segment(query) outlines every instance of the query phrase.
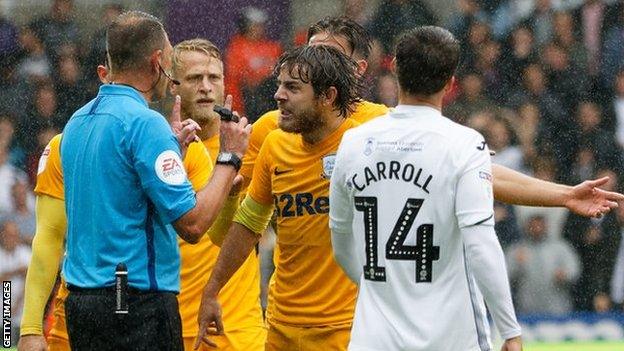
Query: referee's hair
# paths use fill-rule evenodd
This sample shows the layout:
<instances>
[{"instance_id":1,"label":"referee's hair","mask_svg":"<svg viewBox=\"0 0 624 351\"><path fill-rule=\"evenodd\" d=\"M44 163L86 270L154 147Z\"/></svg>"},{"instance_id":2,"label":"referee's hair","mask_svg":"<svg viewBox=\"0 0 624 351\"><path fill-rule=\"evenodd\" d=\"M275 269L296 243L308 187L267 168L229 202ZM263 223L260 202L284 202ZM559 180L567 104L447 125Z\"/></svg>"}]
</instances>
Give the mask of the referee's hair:
<instances>
[{"instance_id":1,"label":"referee's hair","mask_svg":"<svg viewBox=\"0 0 624 351\"><path fill-rule=\"evenodd\" d=\"M308 42L314 35L322 32L326 32L331 36L339 35L345 38L352 48L344 48L346 53L350 56L361 56L356 58L368 59L371 49L371 39L367 31L359 24L353 20L345 16L338 17L326 17L311 25L308 30L307 37Z\"/></svg>"},{"instance_id":2,"label":"referee's hair","mask_svg":"<svg viewBox=\"0 0 624 351\"><path fill-rule=\"evenodd\" d=\"M341 116L346 117L354 110L356 103L361 101L360 94L362 90L362 83L356 72L357 63L352 59L334 47L323 45L316 45L312 46L303 46L283 53L274 69L274 73L277 77L282 70L287 70L290 76L301 81L305 84L311 83L316 98L325 93L331 86L337 90L337 95L334 104L334 108L339 111Z\"/></svg>"},{"instance_id":3,"label":"referee's hair","mask_svg":"<svg viewBox=\"0 0 624 351\"><path fill-rule=\"evenodd\" d=\"M164 49L166 38L166 33L163 25L160 20L149 14L139 11L128 11L118 16L109 26L107 30L107 42L106 42L110 68L114 72L140 71L146 68L150 56L155 50Z\"/></svg>"},{"instance_id":4,"label":"referee's hair","mask_svg":"<svg viewBox=\"0 0 624 351\"><path fill-rule=\"evenodd\" d=\"M411 95L428 96L440 92L455 73L459 63L460 55L460 43L448 30L435 26L420 26L405 32L400 36L396 46L396 73L401 90Z\"/></svg>"}]
</instances>

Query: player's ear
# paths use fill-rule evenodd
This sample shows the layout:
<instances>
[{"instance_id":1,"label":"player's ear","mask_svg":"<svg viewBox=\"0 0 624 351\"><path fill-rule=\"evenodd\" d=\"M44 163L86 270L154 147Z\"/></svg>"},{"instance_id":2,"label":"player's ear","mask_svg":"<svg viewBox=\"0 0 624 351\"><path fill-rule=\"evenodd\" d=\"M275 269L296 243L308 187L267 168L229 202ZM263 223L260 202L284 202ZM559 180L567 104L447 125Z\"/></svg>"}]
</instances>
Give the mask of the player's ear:
<instances>
[{"instance_id":1,"label":"player's ear","mask_svg":"<svg viewBox=\"0 0 624 351\"><path fill-rule=\"evenodd\" d=\"M447 81L447 82L444 87L444 93L446 94L450 91L452 90L455 85L456 79L454 75Z\"/></svg>"},{"instance_id":2,"label":"player's ear","mask_svg":"<svg viewBox=\"0 0 624 351\"><path fill-rule=\"evenodd\" d=\"M337 98L337 94L338 94L337 90L334 86L330 86L323 95L323 104L327 106L333 106Z\"/></svg>"},{"instance_id":3,"label":"player's ear","mask_svg":"<svg viewBox=\"0 0 624 351\"><path fill-rule=\"evenodd\" d=\"M392 73L396 75L396 57L393 57L391 62L390 65L390 69Z\"/></svg>"},{"instance_id":4,"label":"player's ear","mask_svg":"<svg viewBox=\"0 0 624 351\"><path fill-rule=\"evenodd\" d=\"M368 62L366 60L362 59L356 61L358 67L357 68L357 72L359 76L363 76L364 75L366 71L368 66Z\"/></svg>"}]
</instances>

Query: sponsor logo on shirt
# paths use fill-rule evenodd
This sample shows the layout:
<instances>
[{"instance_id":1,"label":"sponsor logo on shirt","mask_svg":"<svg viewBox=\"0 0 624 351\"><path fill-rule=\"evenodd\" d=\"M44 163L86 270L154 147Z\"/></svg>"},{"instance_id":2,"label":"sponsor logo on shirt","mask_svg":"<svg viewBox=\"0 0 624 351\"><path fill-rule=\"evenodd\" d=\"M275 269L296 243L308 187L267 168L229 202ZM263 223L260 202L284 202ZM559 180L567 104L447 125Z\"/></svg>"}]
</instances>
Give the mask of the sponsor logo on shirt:
<instances>
[{"instance_id":1,"label":"sponsor logo on shirt","mask_svg":"<svg viewBox=\"0 0 624 351\"><path fill-rule=\"evenodd\" d=\"M486 180L491 183L493 180L492 175L490 173L483 171L479 171L479 178Z\"/></svg>"},{"instance_id":2,"label":"sponsor logo on shirt","mask_svg":"<svg viewBox=\"0 0 624 351\"><path fill-rule=\"evenodd\" d=\"M155 164L155 171L159 179L165 183L172 185L178 185L183 183L186 179L186 173L182 161L176 152L172 150L165 150L157 158Z\"/></svg>"},{"instance_id":3,"label":"sponsor logo on shirt","mask_svg":"<svg viewBox=\"0 0 624 351\"><path fill-rule=\"evenodd\" d=\"M375 149L375 138L374 138L371 137L366 139L366 142L364 151L364 155L368 156L372 154Z\"/></svg>"}]
</instances>

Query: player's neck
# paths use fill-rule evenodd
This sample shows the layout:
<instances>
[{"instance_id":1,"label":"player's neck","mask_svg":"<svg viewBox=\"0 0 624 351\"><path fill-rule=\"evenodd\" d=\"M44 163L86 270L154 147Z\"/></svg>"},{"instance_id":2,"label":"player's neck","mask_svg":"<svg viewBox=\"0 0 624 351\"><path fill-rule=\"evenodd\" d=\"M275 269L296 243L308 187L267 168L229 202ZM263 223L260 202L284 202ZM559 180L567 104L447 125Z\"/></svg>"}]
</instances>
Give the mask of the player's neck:
<instances>
[{"instance_id":1,"label":"player's neck","mask_svg":"<svg viewBox=\"0 0 624 351\"><path fill-rule=\"evenodd\" d=\"M445 93L446 92L442 91L428 96L418 96L400 92L399 97L399 105L425 106L431 107L437 109L438 111L442 111L442 101Z\"/></svg>"},{"instance_id":2,"label":"player's neck","mask_svg":"<svg viewBox=\"0 0 624 351\"><path fill-rule=\"evenodd\" d=\"M218 118L214 118L209 121L205 122L204 124L200 124L200 126L201 130L197 132L198 137L203 141L211 138L219 133L220 121Z\"/></svg>"},{"instance_id":3,"label":"player's neck","mask_svg":"<svg viewBox=\"0 0 624 351\"><path fill-rule=\"evenodd\" d=\"M325 116L321 116L321 119L324 121L322 126L318 127L314 131L307 133L302 133L302 137L305 143L309 144L314 145L322 141L340 127L340 125L344 122L344 118L340 117L336 113L332 113Z\"/></svg>"}]
</instances>

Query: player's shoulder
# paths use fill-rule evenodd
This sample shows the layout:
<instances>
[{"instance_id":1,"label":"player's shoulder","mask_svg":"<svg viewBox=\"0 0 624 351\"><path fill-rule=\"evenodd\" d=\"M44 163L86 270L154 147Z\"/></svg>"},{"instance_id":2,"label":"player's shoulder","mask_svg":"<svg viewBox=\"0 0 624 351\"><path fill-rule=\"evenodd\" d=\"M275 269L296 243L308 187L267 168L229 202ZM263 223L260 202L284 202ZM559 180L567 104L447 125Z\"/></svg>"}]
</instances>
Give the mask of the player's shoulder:
<instances>
[{"instance_id":1,"label":"player's shoulder","mask_svg":"<svg viewBox=\"0 0 624 351\"><path fill-rule=\"evenodd\" d=\"M361 123L363 123L374 119L377 117L384 115L388 113L389 109L386 105L375 103L364 100L357 104L356 108L351 117Z\"/></svg>"},{"instance_id":2,"label":"player's shoulder","mask_svg":"<svg viewBox=\"0 0 624 351\"><path fill-rule=\"evenodd\" d=\"M272 110L265 113L258 118L253 124L253 129L270 130L276 129L278 124L279 110Z\"/></svg>"}]
</instances>

